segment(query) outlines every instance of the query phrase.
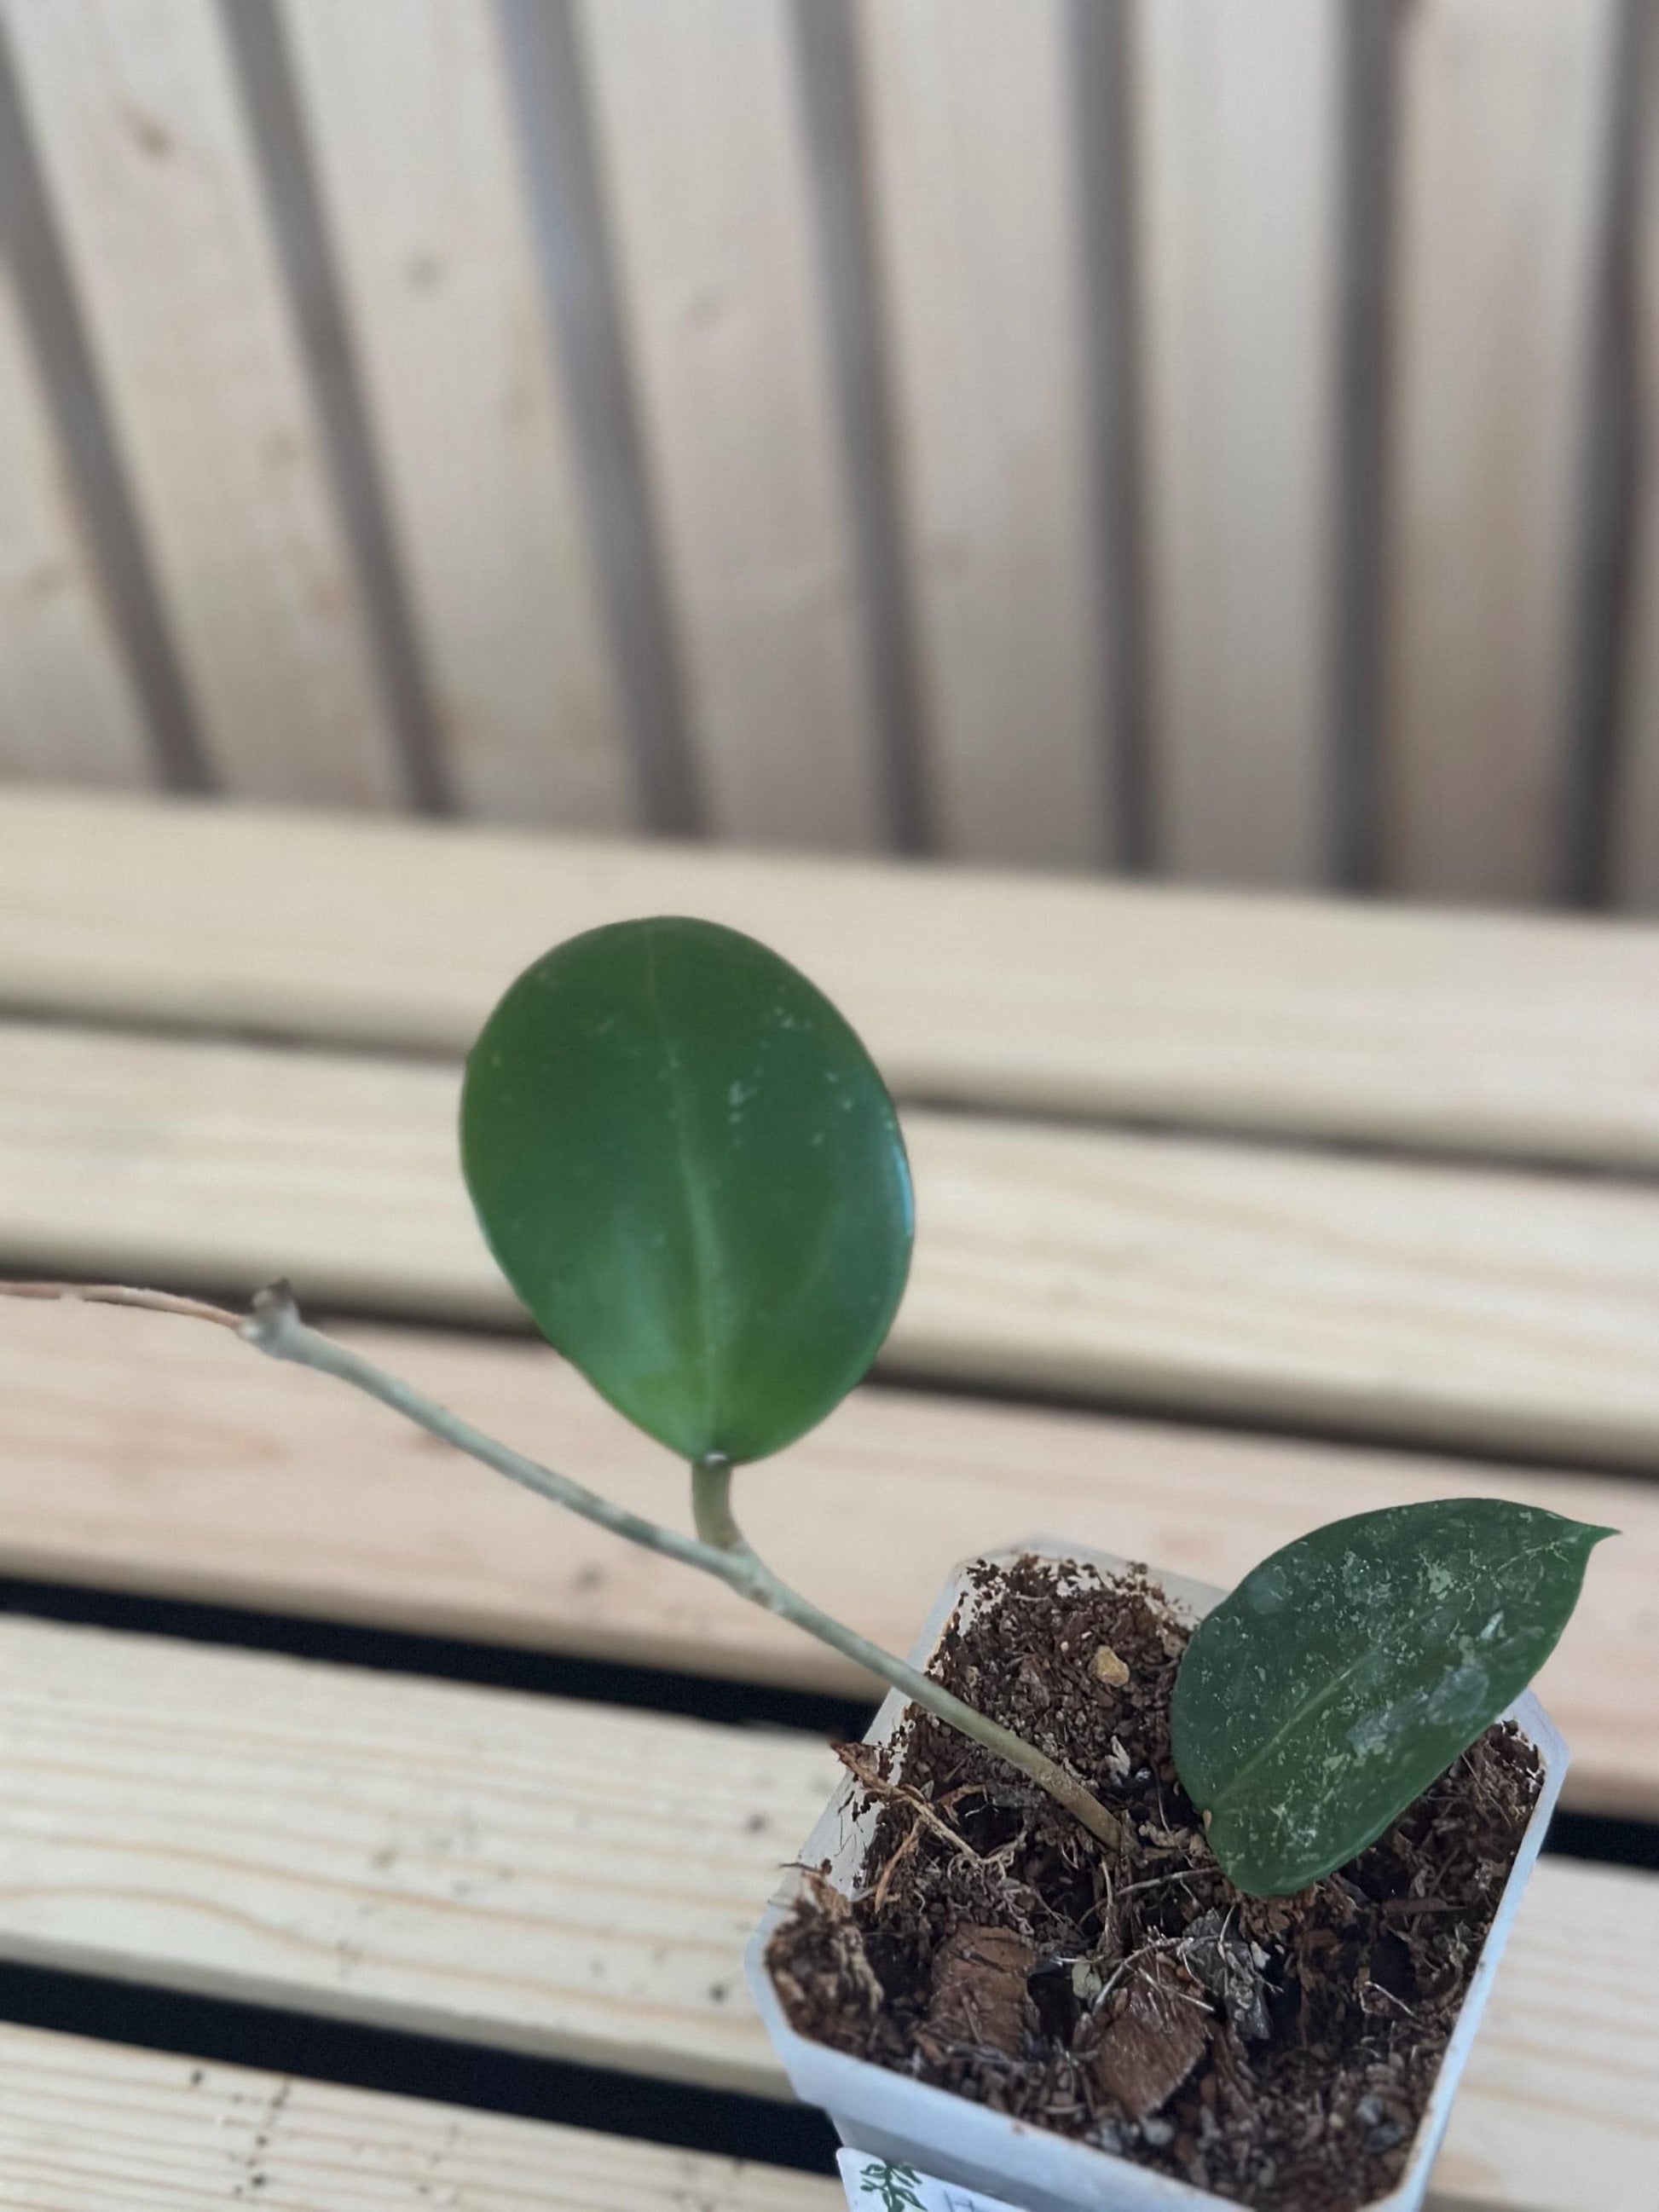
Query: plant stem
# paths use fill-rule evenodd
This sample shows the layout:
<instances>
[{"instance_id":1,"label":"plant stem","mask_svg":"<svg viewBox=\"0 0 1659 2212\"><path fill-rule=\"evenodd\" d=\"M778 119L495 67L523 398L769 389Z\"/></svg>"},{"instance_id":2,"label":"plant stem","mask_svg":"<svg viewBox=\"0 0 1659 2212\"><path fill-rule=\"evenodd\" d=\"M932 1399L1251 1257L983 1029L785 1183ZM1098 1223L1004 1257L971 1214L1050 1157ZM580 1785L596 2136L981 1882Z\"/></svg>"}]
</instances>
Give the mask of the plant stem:
<instances>
[{"instance_id":1,"label":"plant stem","mask_svg":"<svg viewBox=\"0 0 1659 2212\"><path fill-rule=\"evenodd\" d=\"M699 1539L725 1553L748 1549L729 1502L732 1465L721 1455L709 1452L693 1463L691 1470L694 1522Z\"/></svg>"},{"instance_id":2,"label":"plant stem","mask_svg":"<svg viewBox=\"0 0 1659 2212\"><path fill-rule=\"evenodd\" d=\"M190 1297L157 1291L112 1284L84 1284L51 1280L14 1279L0 1281L0 1295L22 1299L51 1301L68 1299L78 1303L115 1305L202 1320L240 1333L246 1317L234 1311Z\"/></svg>"},{"instance_id":3,"label":"plant stem","mask_svg":"<svg viewBox=\"0 0 1659 2212\"><path fill-rule=\"evenodd\" d=\"M712 1537L722 1557L745 1561L750 1575L739 1587L744 1595L840 1651L1029 1777L1070 1812L1103 1843L1121 1850L1127 1840L1121 1822L1066 1770L1010 1729L994 1722L927 1675L841 1623L784 1582L748 1547L728 1502L732 1467L713 1455L693 1468L694 1510L700 1534Z\"/></svg>"},{"instance_id":4,"label":"plant stem","mask_svg":"<svg viewBox=\"0 0 1659 2212\"><path fill-rule=\"evenodd\" d=\"M1121 1821L1059 1764L915 1668L841 1623L782 1581L749 1546L729 1502L732 1465L719 1455L707 1455L691 1468L695 1538L647 1519L503 1444L404 1382L303 1322L289 1285L280 1283L257 1293L247 1317L198 1302L115 1285L0 1283L0 1294L80 1298L185 1314L236 1329L244 1340L268 1357L315 1370L350 1385L519 1485L636 1544L714 1575L745 1598L817 1638L1027 1776L1110 1849L1122 1849L1127 1839Z\"/></svg>"}]
</instances>

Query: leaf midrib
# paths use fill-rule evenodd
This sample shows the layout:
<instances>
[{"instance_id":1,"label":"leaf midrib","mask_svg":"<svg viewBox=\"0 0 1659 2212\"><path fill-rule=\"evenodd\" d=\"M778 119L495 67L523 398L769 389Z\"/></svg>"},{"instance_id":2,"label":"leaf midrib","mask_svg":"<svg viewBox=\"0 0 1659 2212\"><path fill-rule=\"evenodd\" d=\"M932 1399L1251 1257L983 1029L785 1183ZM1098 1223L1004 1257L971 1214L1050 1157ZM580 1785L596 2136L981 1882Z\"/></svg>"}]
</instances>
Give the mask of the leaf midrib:
<instances>
[{"instance_id":1,"label":"leaf midrib","mask_svg":"<svg viewBox=\"0 0 1659 2212\"><path fill-rule=\"evenodd\" d=\"M1297 1729L1330 1704L1371 1652L1368 1645L1283 1722L1273 1736L1236 1771L1230 1782L1212 1797L1208 1811L1220 1810Z\"/></svg>"},{"instance_id":2,"label":"leaf midrib","mask_svg":"<svg viewBox=\"0 0 1659 2212\"><path fill-rule=\"evenodd\" d=\"M688 1133L691 1099L678 1056L670 1039L660 997L657 940L648 933L646 941L646 978L648 1000L671 1093L676 1154L689 1237L693 1254L698 1334L701 1339L704 1409L702 1427L706 1449L711 1449L715 1430L715 1332L710 1302L714 1279L719 1269L719 1241L701 1179L692 1172Z\"/></svg>"},{"instance_id":3,"label":"leaf midrib","mask_svg":"<svg viewBox=\"0 0 1659 2212\"><path fill-rule=\"evenodd\" d=\"M1210 1811L1220 1810L1285 1741L1291 1734L1329 1705L1370 1655L1374 1647L1368 1645L1283 1722L1273 1735L1233 1775L1226 1786L1212 1798ZM1537 1545L1526 1546L1486 1571L1495 1583L1525 1560L1551 1553L1562 1556L1561 1539L1552 1536Z\"/></svg>"}]
</instances>

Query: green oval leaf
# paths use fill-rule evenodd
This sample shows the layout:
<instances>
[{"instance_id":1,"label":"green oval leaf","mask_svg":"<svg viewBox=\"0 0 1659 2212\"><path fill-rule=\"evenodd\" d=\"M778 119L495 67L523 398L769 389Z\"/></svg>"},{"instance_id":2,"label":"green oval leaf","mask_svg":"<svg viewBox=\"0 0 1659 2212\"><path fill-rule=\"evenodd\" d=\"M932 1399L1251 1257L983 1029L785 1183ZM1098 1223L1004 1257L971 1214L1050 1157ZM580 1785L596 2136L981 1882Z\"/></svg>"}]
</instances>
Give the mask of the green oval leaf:
<instances>
[{"instance_id":1,"label":"green oval leaf","mask_svg":"<svg viewBox=\"0 0 1659 2212\"><path fill-rule=\"evenodd\" d=\"M1200 1624L1182 1659L1170 1707L1174 1762L1224 1870L1242 1890L1264 1895L1292 1893L1344 1864L1368 1845L1520 1694L1554 1647L1578 1597L1590 1549L1611 1531L1503 1501L1469 1498L1391 1509L1337 1521L1286 1547L1261 1564Z\"/></svg>"},{"instance_id":2,"label":"green oval leaf","mask_svg":"<svg viewBox=\"0 0 1659 2212\"><path fill-rule=\"evenodd\" d=\"M822 1419L866 1371L890 1327L907 1274L914 1219L908 1170L895 1108L866 1048L830 1002L798 971L754 939L707 921L664 917L605 927L559 945L515 981L489 1018L469 1058L462 1104L463 1170L492 1253L549 1340L639 1427L689 1460L714 1452L738 1462L775 1453Z\"/></svg>"}]
</instances>

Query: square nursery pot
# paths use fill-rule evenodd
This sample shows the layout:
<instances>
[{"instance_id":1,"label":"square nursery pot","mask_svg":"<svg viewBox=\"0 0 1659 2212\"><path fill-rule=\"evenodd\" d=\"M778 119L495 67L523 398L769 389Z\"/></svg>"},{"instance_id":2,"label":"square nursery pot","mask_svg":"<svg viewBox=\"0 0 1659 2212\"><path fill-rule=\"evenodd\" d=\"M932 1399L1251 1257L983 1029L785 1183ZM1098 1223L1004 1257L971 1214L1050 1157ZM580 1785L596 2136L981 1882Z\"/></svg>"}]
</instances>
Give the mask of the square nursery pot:
<instances>
[{"instance_id":1,"label":"square nursery pot","mask_svg":"<svg viewBox=\"0 0 1659 2212\"><path fill-rule=\"evenodd\" d=\"M807 2039L794 2032L784 2013L764 1963L770 1938L799 1897L805 1876L793 1866L778 1890L744 1954L747 1984L798 2098L824 2110L848 2148L1026 2212L1239 2212L1236 2202ZM1506 1712L1540 1755L1543 1784L1477 1964L1401 2181L1364 2212L1418 2212L1498 1962L1561 1788L1567 1761L1567 1747L1530 1691ZM860 1784L848 1774L799 1851L802 1865L828 1863L834 1886L850 1896L874 1827L874 1810L855 1818L852 1808ZM1110 1577L1129 1564L1111 1555L1044 1538L988 1556L993 1565L1027 1556L1088 1563ZM908 1656L924 1669L966 1590L970 1562L955 1571ZM1152 1571L1166 1597L1195 1622L1225 1594L1212 1586ZM907 1712L907 1699L895 1691L884 1700L865 1741L884 1745Z\"/></svg>"}]
</instances>

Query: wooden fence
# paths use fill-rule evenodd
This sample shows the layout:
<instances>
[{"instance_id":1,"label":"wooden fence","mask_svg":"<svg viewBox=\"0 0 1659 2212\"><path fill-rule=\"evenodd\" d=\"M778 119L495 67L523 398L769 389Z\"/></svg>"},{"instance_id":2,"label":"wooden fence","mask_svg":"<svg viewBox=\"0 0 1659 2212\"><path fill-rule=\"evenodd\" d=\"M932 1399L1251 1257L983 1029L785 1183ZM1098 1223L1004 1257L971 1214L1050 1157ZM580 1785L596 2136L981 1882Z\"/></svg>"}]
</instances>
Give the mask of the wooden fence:
<instances>
[{"instance_id":1,"label":"wooden fence","mask_svg":"<svg viewBox=\"0 0 1659 2212\"><path fill-rule=\"evenodd\" d=\"M1659 383L1659 50L1649 0L4 0L0 8L0 774L720 838L1494 900L1659 904L1659 471L1641 466Z\"/></svg>"}]
</instances>

